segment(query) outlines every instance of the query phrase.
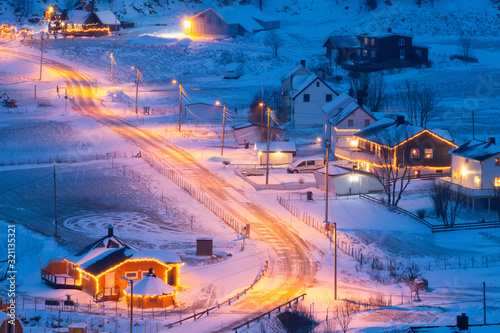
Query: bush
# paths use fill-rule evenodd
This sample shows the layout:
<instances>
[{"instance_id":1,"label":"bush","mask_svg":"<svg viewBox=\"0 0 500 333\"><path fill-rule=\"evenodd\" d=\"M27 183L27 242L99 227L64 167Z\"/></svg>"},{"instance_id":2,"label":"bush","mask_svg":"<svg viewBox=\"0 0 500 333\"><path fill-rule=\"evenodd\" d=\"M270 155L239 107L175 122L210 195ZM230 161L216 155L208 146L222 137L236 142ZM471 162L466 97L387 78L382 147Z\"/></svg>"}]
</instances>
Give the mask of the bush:
<instances>
[{"instance_id":1,"label":"bush","mask_svg":"<svg viewBox=\"0 0 500 333\"><path fill-rule=\"evenodd\" d=\"M378 5L378 0L366 0L366 4L370 11L376 9Z\"/></svg>"},{"instance_id":2,"label":"bush","mask_svg":"<svg viewBox=\"0 0 500 333\"><path fill-rule=\"evenodd\" d=\"M418 212L417 213L418 217L423 219L425 217L426 211L425 209L420 209L416 211Z\"/></svg>"}]
</instances>

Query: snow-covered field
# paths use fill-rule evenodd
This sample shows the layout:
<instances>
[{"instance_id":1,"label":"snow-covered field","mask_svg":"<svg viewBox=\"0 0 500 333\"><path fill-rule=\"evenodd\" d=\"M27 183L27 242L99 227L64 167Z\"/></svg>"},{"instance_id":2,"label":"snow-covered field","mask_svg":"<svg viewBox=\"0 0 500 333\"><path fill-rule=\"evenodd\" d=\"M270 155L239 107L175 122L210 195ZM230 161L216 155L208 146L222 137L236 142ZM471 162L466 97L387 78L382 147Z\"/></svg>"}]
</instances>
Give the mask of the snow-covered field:
<instances>
[{"instance_id":1,"label":"snow-covered field","mask_svg":"<svg viewBox=\"0 0 500 333\"><path fill-rule=\"evenodd\" d=\"M315 201L301 200L297 192L257 191L247 182L234 174L238 164L256 164L255 151L240 148L228 134L223 158L220 154L222 123L204 123L201 119L183 124L183 132L177 132L178 86L171 83L174 78L181 81L189 97L184 102L225 102L229 108L238 110L226 127L243 121L252 96L263 85L279 85L279 78L304 58L311 65L324 62L323 44L328 35L384 31L388 28L413 35L417 43L430 46L431 68L405 70L384 76L390 89L409 79L432 85L442 100L443 116L431 123L432 127L448 127L459 143L472 138L471 111L475 110L475 137L498 136L498 97L500 87L498 22L500 11L486 0L472 2L440 1L419 8L411 1L393 1L392 7L380 2L378 10L368 13L354 1L267 1L264 10L280 17L285 42L277 59L262 44L263 32L247 38L224 39L188 38L182 35L180 19L213 4L172 2L148 18L135 13L129 8L115 8L130 20L137 20L138 26L116 37L45 40L45 58L55 59L88 74L96 83L101 104L116 115L162 136L166 142L184 148L200 163L282 219L311 246L317 268L316 278L304 287L306 308L313 304L322 331L333 327L333 248L324 234L299 220L277 202L277 196L289 197L292 204L318 222L324 220L325 203L322 192L311 187ZM50 258L64 257L105 234L106 225L114 224L115 234L143 250L170 250L179 254L184 261L177 307L159 318L146 311L144 320L137 317L136 333L164 329L163 325L227 299L252 283L269 255L266 244L253 237L244 244L237 234L192 197L135 155L142 149L95 120L80 115L74 107L73 92L68 88L68 100L63 99L65 82L56 72L44 67L43 80L39 81L39 63L23 60L2 50L15 51L40 56L41 40L0 40L0 90L18 101L19 109L0 109L0 218L5 221L0 227L0 239L7 240L7 223L17 224L18 290L29 326L36 332L34 316L41 315L40 327L57 321L56 314L33 308L37 298L64 298L67 290L53 290L39 281L39 268ZM466 311L472 323L482 323L482 282L486 283L488 323L500 322L498 276L500 264L500 231L494 229L432 234L425 226L354 196L329 201L329 219L337 222L341 249L338 260L339 297L360 300L381 298L387 306L381 309L367 309L357 314L349 332L378 332L392 329L396 332L411 325L454 325L456 315ZM128 331L125 304L119 303L119 317L110 307L104 315L68 314L66 322L83 320L102 331ZM421 293L421 302L411 302L409 288L390 274L399 274L414 262L429 282L429 292ZM421 208L432 211L426 192L429 182L415 180L399 205L411 212ZM474 52L480 63L465 65L448 57L458 52L458 39L461 32L475 36ZM196 322L172 328L171 332L204 332L205 323L220 323L226 319L224 307ZM289 139L301 142L301 154L318 154L318 146L309 145L322 130L296 131L288 131ZM208 260L193 256L197 237L213 237L216 257ZM168 110L162 115L136 115L134 111L136 67L142 71L137 105ZM287 175L283 169L271 169L270 183L314 182L312 175ZM235 60L244 62L245 74L239 80L222 80L224 64ZM58 232L61 238L54 241L54 171L57 178ZM110 52L114 54L114 89L110 88ZM87 303L90 297L83 292L71 291L72 297ZM254 332L271 327L266 320L247 331ZM495 213L477 212L474 218L495 219ZM355 252L365 257L364 266L347 254ZM264 277L252 292L271 287ZM470 220L471 211L465 210L459 219ZM0 291L4 297L8 286L2 281ZM348 82L341 82L339 88L348 89ZM113 101L112 93L124 93ZM230 166L220 163L225 160L232 161ZM252 177L258 183L263 177Z\"/></svg>"}]
</instances>

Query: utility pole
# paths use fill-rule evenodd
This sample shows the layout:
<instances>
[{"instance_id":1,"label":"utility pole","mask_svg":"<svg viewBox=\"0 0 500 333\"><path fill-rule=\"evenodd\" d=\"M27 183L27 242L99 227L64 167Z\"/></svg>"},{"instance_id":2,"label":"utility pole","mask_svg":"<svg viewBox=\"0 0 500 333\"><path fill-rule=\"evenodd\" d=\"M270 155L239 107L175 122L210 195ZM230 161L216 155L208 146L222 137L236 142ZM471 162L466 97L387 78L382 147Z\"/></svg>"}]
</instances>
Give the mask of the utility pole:
<instances>
[{"instance_id":1,"label":"utility pole","mask_svg":"<svg viewBox=\"0 0 500 333\"><path fill-rule=\"evenodd\" d=\"M111 87L113 87L113 64L114 62L113 53L112 51L110 57L111 55Z\"/></svg>"},{"instance_id":2,"label":"utility pole","mask_svg":"<svg viewBox=\"0 0 500 333\"><path fill-rule=\"evenodd\" d=\"M224 141L225 137L225 127L226 109L226 105L224 102L223 109L223 126L222 139L221 152L221 156L223 156Z\"/></svg>"},{"instance_id":3,"label":"utility pole","mask_svg":"<svg viewBox=\"0 0 500 333\"><path fill-rule=\"evenodd\" d=\"M138 66L137 70L136 87L136 95L135 108L135 112L137 116L138 111L137 107L138 93L139 80L140 74L140 70Z\"/></svg>"},{"instance_id":4,"label":"utility pole","mask_svg":"<svg viewBox=\"0 0 500 333\"><path fill-rule=\"evenodd\" d=\"M266 185L268 184L269 174L269 155L270 137L270 109L268 105L267 110L267 146L266 165Z\"/></svg>"},{"instance_id":5,"label":"utility pole","mask_svg":"<svg viewBox=\"0 0 500 333\"><path fill-rule=\"evenodd\" d=\"M42 36L42 45L41 52L40 69L40 77L39 79L41 82L42 78L42 72L43 64L42 66L43 61L44 45L44 40Z\"/></svg>"},{"instance_id":6,"label":"utility pole","mask_svg":"<svg viewBox=\"0 0 500 333\"><path fill-rule=\"evenodd\" d=\"M475 132L474 134L475 130L474 132L475 127L474 118L474 109L472 112L472 131L473 141L475 138Z\"/></svg>"},{"instance_id":7,"label":"utility pole","mask_svg":"<svg viewBox=\"0 0 500 333\"><path fill-rule=\"evenodd\" d=\"M337 229L336 222L334 222L334 300L338 300L337 293Z\"/></svg>"},{"instance_id":8,"label":"utility pole","mask_svg":"<svg viewBox=\"0 0 500 333\"><path fill-rule=\"evenodd\" d=\"M56 168L54 164L54 170L53 174L54 178L54 205L55 223L55 236L57 239L58 235L58 227L57 208L57 197L56 186L57 188L56 179Z\"/></svg>"},{"instance_id":9,"label":"utility pole","mask_svg":"<svg viewBox=\"0 0 500 333\"><path fill-rule=\"evenodd\" d=\"M483 311L484 321L484 325L486 325L486 305L485 288L485 282L483 282Z\"/></svg>"},{"instance_id":10,"label":"utility pole","mask_svg":"<svg viewBox=\"0 0 500 333\"><path fill-rule=\"evenodd\" d=\"M180 81L179 83L179 117L178 121L179 129L179 133L181 130L181 119L182 101L182 85Z\"/></svg>"}]
</instances>

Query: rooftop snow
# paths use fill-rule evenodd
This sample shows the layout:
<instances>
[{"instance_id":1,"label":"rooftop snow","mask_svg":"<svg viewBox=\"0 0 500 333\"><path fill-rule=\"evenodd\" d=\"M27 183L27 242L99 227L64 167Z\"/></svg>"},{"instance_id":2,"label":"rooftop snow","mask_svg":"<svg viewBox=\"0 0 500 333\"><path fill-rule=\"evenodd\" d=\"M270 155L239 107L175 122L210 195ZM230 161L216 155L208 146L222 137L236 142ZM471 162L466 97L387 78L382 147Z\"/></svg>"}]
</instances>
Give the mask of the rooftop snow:
<instances>
[{"instance_id":1,"label":"rooftop snow","mask_svg":"<svg viewBox=\"0 0 500 333\"><path fill-rule=\"evenodd\" d=\"M107 25L120 25L121 23L117 18L114 13L108 10L104 10L106 11L102 11L94 12L102 23L102 24Z\"/></svg>"},{"instance_id":2,"label":"rooftop snow","mask_svg":"<svg viewBox=\"0 0 500 333\"><path fill-rule=\"evenodd\" d=\"M280 142L274 141L269 143L269 152L296 152L296 149L295 142ZM254 144L257 151L267 151L267 142L258 142Z\"/></svg>"},{"instance_id":3,"label":"rooftop snow","mask_svg":"<svg viewBox=\"0 0 500 333\"><path fill-rule=\"evenodd\" d=\"M337 49L346 48L356 48L360 46L360 43L358 39L354 36L344 35L346 36L330 36L323 46L324 48L329 40L332 43L333 47Z\"/></svg>"},{"instance_id":4,"label":"rooftop snow","mask_svg":"<svg viewBox=\"0 0 500 333\"><path fill-rule=\"evenodd\" d=\"M133 289L134 295L147 296L154 296L167 295L175 293L175 290L161 279L153 275L146 274L141 280L135 282ZM125 288L125 293L130 294L130 287Z\"/></svg>"},{"instance_id":5,"label":"rooftop snow","mask_svg":"<svg viewBox=\"0 0 500 333\"><path fill-rule=\"evenodd\" d=\"M449 151L450 154L467 158L482 162L487 159L500 153L500 147L493 143L489 143L477 140L472 140L454 149Z\"/></svg>"}]
</instances>

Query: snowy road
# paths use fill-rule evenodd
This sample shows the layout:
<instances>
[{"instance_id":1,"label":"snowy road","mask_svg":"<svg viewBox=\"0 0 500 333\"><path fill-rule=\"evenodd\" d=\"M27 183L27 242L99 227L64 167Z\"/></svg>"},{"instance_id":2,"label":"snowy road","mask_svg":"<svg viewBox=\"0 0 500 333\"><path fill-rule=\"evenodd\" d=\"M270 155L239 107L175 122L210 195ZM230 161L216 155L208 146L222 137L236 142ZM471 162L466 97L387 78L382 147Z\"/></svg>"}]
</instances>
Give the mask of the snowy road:
<instances>
[{"instance_id":1,"label":"snowy road","mask_svg":"<svg viewBox=\"0 0 500 333\"><path fill-rule=\"evenodd\" d=\"M184 177L196 183L201 190L214 199L230 214L240 221L248 220L251 225L252 235L256 235L268 244L270 269L267 274L268 284L274 286L272 289L260 290L249 294L234 305L226 312L220 315L224 324L223 329L229 329L273 307L299 295L306 289L316 274L310 252L310 246L294 233L275 215L263 207L254 203L242 193L197 162L189 153L173 145L167 144L164 138L150 131L138 128L122 118L114 115L105 108L98 104L95 94L96 87L90 77L56 61L44 59L46 65L66 79L68 88L75 95L75 106L83 115L91 117L132 141L144 150L159 157L166 167L174 168ZM33 62L38 62L39 58L32 55L4 50L2 52L21 57ZM217 326L204 328L213 331L220 331L222 327L218 323Z\"/></svg>"}]
</instances>

